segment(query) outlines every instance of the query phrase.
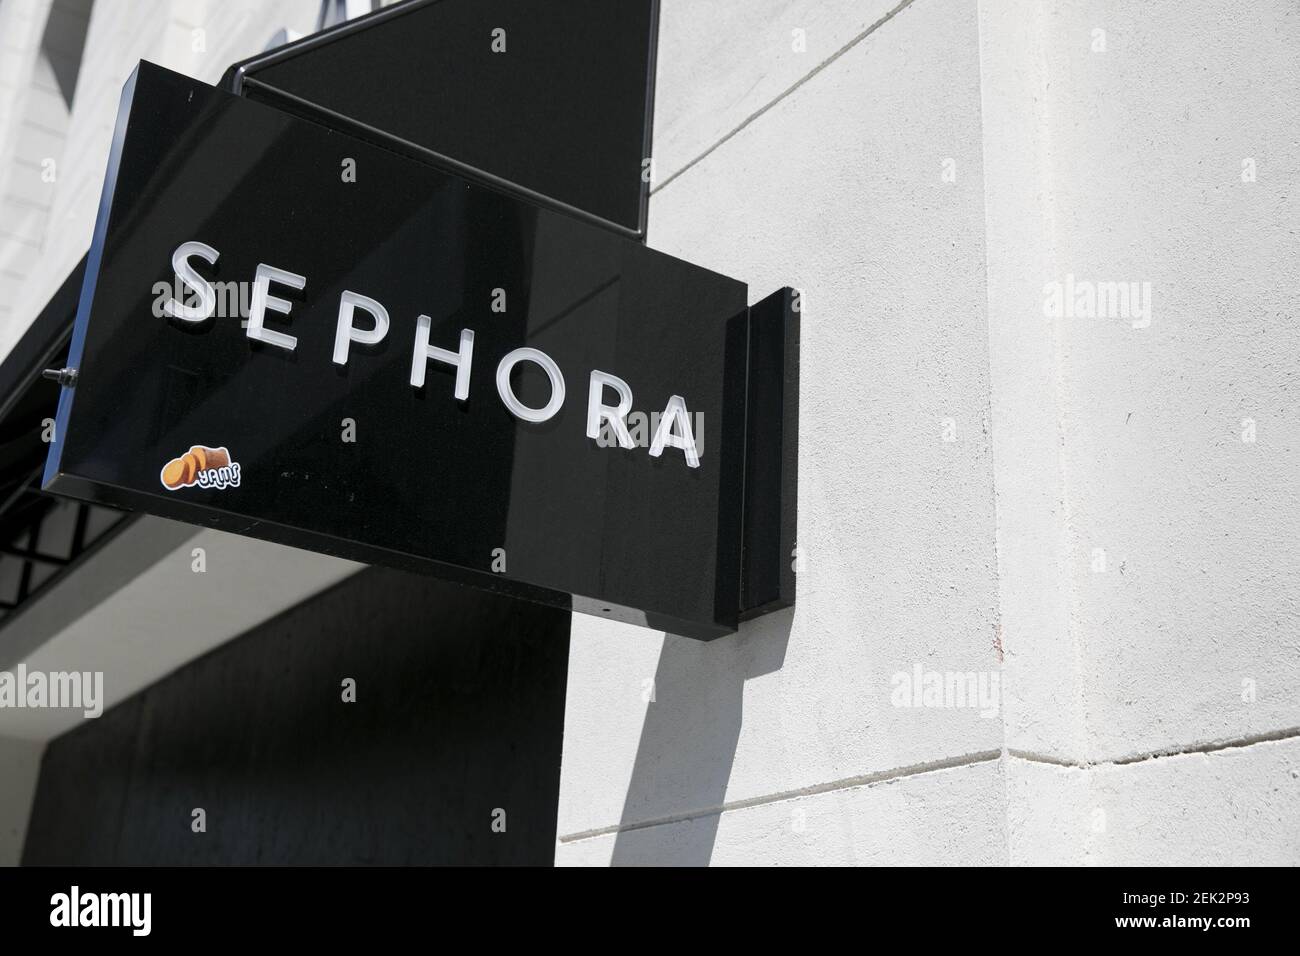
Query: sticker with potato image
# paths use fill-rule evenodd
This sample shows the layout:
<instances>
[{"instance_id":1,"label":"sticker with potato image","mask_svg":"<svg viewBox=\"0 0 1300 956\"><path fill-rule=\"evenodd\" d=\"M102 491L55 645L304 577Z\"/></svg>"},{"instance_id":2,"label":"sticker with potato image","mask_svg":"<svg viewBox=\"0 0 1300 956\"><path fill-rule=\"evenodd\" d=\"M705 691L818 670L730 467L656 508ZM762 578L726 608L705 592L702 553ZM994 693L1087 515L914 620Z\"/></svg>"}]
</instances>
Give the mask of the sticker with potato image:
<instances>
[{"instance_id":1,"label":"sticker with potato image","mask_svg":"<svg viewBox=\"0 0 1300 956\"><path fill-rule=\"evenodd\" d=\"M227 447L213 448L196 444L185 454L168 462L162 469L160 475L161 482L167 490L172 491L196 485L206 489L210 488L223 489L229 487L240 487L240 465L232 461Z\"/></svg>"}]
</instances>

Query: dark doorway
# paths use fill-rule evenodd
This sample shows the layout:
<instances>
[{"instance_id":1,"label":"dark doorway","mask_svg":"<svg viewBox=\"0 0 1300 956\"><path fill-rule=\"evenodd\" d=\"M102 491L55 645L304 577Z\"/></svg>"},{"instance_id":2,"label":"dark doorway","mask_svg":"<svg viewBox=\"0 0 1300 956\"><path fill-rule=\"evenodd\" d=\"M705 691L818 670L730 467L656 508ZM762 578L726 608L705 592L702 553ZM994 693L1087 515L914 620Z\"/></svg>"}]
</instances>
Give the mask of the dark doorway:
<instances>
[{"instance_id":1,"label":"dark doorway","mask_svg":"<svg viewBox=\"0 0 1300 956\"><path fill-rule=\"evenodd\" d=\"M372 567L215 650L49 745L43 761L22 862L29 865L348 864L552 864L554 855L570 614L406 573ZM356 703L343 702L343 681L356 680ZM206 832L193 832L194 809L206 814Z\"/></svg>"}]
</instances>

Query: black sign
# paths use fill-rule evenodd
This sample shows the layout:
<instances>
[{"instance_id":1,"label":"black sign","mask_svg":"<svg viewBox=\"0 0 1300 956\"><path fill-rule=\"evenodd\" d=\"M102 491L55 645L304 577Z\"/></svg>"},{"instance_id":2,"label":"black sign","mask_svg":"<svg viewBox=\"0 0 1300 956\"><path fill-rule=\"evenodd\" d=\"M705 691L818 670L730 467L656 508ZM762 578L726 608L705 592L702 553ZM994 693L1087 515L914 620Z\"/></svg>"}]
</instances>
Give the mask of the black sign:
<instances>
[{"instance_id":1,"label":"black sign","mask_svg":"<svg viewBox=\"0 0 1300 956\"><path fill-rule=\"evenodd\" d=\"M364 138L380 138L386 147L437 158L442 166L474 180L505 186L539 204L564 210L635 237L643 237L649 186L654 72L659 0L409 0L233 65L220 85L244 96Z\"/></svg>"},{"instance_id":2,"label":"black sign","mask_svg":"<svg viewBox=\"0 0 1300 956\"><path fill-rule=\"evenodd\" d=\"M751 328L744 284L651 250L629 238L143 62L125 93L68 363L78 377L62 396L44 483L54 490L372 563L411 568L547 603L707 638L734 631L741 608L742 538L746 520L747 396Z\"/></svg>"}]
</instances>

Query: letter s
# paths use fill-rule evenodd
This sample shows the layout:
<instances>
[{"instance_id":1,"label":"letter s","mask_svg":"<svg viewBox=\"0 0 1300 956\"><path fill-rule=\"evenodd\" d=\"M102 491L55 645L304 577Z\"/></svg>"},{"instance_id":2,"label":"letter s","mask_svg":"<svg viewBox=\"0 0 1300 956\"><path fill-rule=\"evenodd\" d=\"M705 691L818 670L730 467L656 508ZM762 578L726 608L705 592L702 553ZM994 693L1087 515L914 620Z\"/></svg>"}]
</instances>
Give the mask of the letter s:
<instances>
[{"instance_id":1,"label":"letter s","mask_svg":"<svg viewBox=\"0 0 1300 956\"><path fill-rule=\"evenodd\" d=\"M211 284L196 272L187 260L196 255L211 264L217 263L219 252L202 242L190 241L180 245L173 254L171 262L177 278L196 292L199 298L199 306L186 306L172 297L164 304L163 311L169 316L189 322L201 322L212 316L216 305L216 294Z\"/></svg>"}]
</instances>

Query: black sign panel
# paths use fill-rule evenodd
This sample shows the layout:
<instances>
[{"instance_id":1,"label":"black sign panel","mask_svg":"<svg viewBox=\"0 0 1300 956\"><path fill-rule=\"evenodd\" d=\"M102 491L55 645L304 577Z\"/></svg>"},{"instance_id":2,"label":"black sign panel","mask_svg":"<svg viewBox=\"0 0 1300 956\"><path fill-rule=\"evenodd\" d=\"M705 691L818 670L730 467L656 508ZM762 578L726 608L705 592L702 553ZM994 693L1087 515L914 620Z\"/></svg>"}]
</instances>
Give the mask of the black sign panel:
<instances>
[{"instance_id":1,"label":"black sign panel","mask_svg":"<svg viewBox=\"0 0 1300 956\"><path fill-rule=\"evenodd\" d=\"M637 237L644 233L647 198L658 9L658 0L408 0L234 65L223 82L230 90L310 119L327 117L325 124L367 138L382 137L381 144L432 152L470 179L502 181L544 205L559 206Z\"/></svg>"},{"instance_id":2,"label":"black sign panel","mask_svg":"<svg viewBox=\"0 0 1300 956\"><path fill-rule=\"evenodd\" d=\"M372 563L411 568L548 603L706 638L735 630L739 604L747 334L745 285L644 247L633 240L143 62L126 90L68 362L78 376L62 395L45 481L51 489Z\"/></svg>"}]
</instances>

